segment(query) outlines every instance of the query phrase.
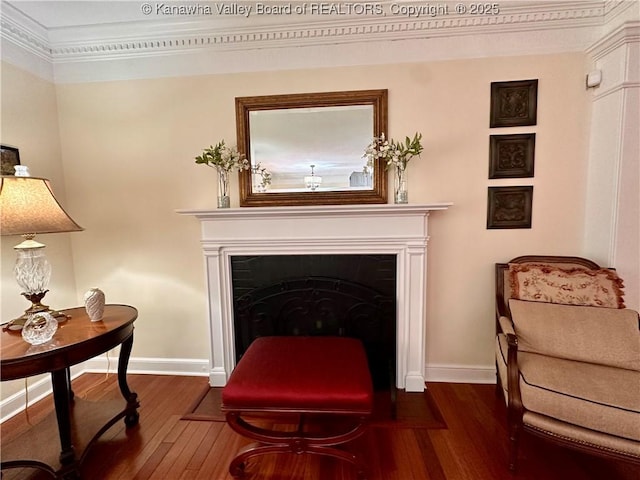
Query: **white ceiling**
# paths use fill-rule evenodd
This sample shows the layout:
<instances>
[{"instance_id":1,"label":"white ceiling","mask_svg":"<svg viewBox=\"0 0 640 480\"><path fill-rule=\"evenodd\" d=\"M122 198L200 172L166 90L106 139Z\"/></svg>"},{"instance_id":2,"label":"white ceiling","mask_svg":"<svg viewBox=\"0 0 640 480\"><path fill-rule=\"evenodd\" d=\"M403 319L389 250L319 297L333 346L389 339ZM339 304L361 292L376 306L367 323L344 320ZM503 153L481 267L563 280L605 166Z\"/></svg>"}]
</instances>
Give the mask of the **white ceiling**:
<instances>
[{"instance_id":1,"label":"white ceiling","mask_svg":"<svg viewBox=\"0 0 640 480\"><path fill-rule=\"evenodd\" d=\"M141 10L142 1L120 0L103 1L83 0L69 1L47 0L40 1L18 0L5 1L42 26L47 29L93 25L99 25L130 22L157 20L154 15L144 15ZM198 2L203 5L214 2ZM160 2L149 2L153 5ZM177 2L162 2L168 4Z\"/></svg>"}]
</instances>

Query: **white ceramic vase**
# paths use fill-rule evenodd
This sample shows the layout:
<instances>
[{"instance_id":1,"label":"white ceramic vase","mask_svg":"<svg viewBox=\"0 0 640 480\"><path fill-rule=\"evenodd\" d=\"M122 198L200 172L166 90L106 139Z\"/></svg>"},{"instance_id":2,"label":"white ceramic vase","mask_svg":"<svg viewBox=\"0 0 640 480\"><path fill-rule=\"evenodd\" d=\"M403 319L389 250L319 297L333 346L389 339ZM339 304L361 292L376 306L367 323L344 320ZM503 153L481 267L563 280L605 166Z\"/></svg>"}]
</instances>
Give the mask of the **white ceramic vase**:
<instances>
[{"instance_id":1,"label":"white ceramic vase","mask_svg":"<svg viewBox=\"0 0 640 480\"><path fill-rule=\"evenodd\" d=\"M89 317L92 322L97 322L102 320L104 311L105 301L105 294L100 289L96 288L92 288L86 292L84 296L85 308L87 313Z\"/></svg>"}]
</instances>

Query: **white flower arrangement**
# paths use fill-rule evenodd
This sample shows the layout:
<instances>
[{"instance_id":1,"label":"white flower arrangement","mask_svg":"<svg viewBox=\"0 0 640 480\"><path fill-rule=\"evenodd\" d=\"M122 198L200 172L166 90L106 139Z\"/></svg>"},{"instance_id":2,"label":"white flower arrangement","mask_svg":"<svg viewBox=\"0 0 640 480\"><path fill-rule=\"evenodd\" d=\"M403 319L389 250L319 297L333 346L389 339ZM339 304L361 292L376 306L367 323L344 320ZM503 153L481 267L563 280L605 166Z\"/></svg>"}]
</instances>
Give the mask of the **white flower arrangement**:
<instances>
[{"instance_id":1,"label":"white flower arrangement","mask_svg":"<svg viewBox=\"0 0 640 480\"><path fill-rule=\"evenodd\" d=\"M394 167L398 169L404 170L408 162L415 156L419 156L423 149L421 142L422 134L416 133L413 138L406 137L404 142L399 142L392 139L387 140L383 132L379 137L375 137L370 145L368 145L363 156L367 158L367 166L372 167L375 159L380 159L384 161L387 169Z\"/></svg>"},{"instance_id":2,"label":"white flower arrangement","mask_svg":"<svg viewBox=\"0 0 640 480\"><path fill-rule=\"evenodd\" d=\"M209 166L216 169L218 173L219 185L219 197L225 199L224 205L228 208L229 179L229 175L232 170L248 170L250 167L250 162L239 153L236 147L230 147L225 144L224 139L214 146L211 146L203 151L202 155L195 157L195 163Z\"/></svg>"},{"instance_id":3,"label":"white flower arrangement","mask_svg":"<svg viewBox=\"0 0 640 480\"><path fill-rule=\"evenodd\" d=\"M250 169L249 161L241 155L235 147L230 147L225 144L224 139L214 146L211 146L203 151L203 154L195 158L195 163L207 165L207 166L228 172L235 169L239 171Z\"/></svg>"}]
</instances>

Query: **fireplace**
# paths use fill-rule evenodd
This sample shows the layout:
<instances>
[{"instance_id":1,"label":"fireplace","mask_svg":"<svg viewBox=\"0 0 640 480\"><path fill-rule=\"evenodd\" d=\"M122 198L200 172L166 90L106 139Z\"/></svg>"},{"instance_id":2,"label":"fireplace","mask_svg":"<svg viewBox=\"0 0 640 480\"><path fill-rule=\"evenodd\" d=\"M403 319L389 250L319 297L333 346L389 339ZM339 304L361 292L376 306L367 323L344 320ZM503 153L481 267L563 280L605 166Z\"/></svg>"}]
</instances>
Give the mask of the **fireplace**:
<instances>
[{"instance_id":1,"label":"fireplace","mask_svg":"<svg viewBox=\"0 0 640 480\"><path fill-rule=\"evenodd\" d=\"M388 389L395 384L396 284L396 255L374 255L333 254L329 255L281 255L235 256L230 258L232 279L235 357L237 363L254 339L262 336L303 335L317 336L322 335L346 336L361 339L366 351L374 385L377 390Z\"/></svg>"},{"instance_id":2,"label":"fireplace","mask_svg":"<svg viewBox=\"0 0 640 480\"><path fill-rule=\"evenodd\" d=\"M211 366L209 376L211 386L224 386L237 361L232 263L234 257L250 256L377 255L390 256L395 259L395 382L397 387L411 391L424 391L427 266L428 217L431 212L445 210L452 204L442 203L426 205L361 205L241 208L210 210L179 210L180 214L196 216L201 222L202 235L201 239L205 260L207 280Z\"/></svg>"}]
</instances>

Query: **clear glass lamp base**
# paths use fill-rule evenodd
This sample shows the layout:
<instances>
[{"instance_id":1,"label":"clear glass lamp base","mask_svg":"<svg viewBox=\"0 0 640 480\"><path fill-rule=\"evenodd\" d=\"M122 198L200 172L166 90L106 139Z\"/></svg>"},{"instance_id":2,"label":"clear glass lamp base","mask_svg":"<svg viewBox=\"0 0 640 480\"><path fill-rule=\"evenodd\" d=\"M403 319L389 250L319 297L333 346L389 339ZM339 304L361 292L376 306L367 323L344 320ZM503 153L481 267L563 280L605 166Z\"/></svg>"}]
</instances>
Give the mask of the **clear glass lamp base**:
<instances>
[{"instance_id":1,"label":"clear glass lamp base","mask_svg":"<svg viewBox=\"0 0 640 480\"><path fill-rule=\"evenodd\" d=\"M25 239L22 243L14 247L17 253L17 258L14 270L17 282L25 291L21 294L33 304L19 317L2 326L2 330L21 330L28 319L35 314L43 312L49 313L59 322L66 320L67 316L52 309L48 306L40 303L48 291L47 287L51 276L51 268L44 251L45 245L33 240L33 235L24 235Z\"/></svg>"}]
</instances>

